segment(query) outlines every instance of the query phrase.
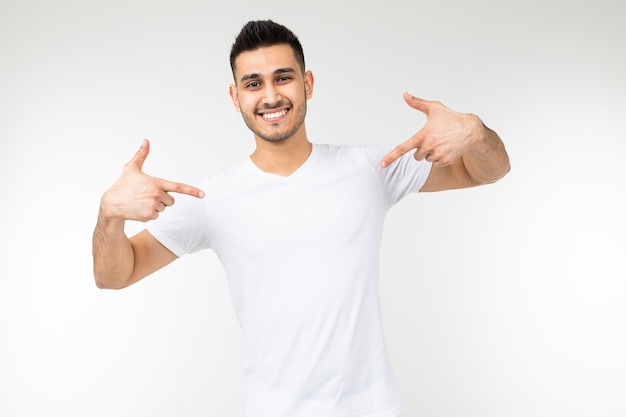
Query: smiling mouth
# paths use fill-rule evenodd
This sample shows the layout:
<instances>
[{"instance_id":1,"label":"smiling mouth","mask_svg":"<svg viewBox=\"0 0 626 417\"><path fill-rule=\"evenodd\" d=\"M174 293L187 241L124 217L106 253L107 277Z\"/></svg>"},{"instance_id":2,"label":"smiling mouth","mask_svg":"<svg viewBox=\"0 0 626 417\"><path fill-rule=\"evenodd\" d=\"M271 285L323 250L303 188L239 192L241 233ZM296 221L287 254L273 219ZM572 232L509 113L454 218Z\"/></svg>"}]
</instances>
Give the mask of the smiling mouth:
<instances>
[{"instance_id":1,"label":"smiling mouth","mask_svg":"<svg viewBox=\"0 0 626 417\"><path fill-rule=\"evenodd\" d=\"M261 117L266 120L275 120L281 118L287 114L289 110L290 109L285 109L277 111L264 113L259 114Z\"/></svg>"}]
</instances>

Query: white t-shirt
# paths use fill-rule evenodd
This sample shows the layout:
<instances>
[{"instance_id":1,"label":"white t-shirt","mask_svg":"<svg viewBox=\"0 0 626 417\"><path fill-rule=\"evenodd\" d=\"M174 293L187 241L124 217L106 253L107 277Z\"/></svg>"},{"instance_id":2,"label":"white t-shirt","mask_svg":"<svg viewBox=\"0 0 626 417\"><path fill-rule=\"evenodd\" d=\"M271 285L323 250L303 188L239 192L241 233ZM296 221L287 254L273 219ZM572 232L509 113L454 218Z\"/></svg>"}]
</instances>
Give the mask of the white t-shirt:
<instances>
[{"instance_id":1,"label":"white t-shirt","mask_svg":"<svg viewBox=\"0 0 626 417\"><path fill-rule=\"evenodd\" d=\"M150 233L178 256L210 248L216 252L226 271L234 310L242 328L246 393L246 417L397 417L404 408L386 350L379 301L379 254L384 218L388 209L408 193L418 191L429 176L431 163L416 161L409 153L384 170L378 164L391 147L386 146L339 146L314 144L311 155L299 169L286 178L261 171L249 158L196 184L207 193L203 200L182 196L149 227Z\"/></svg>"}]
</instances>

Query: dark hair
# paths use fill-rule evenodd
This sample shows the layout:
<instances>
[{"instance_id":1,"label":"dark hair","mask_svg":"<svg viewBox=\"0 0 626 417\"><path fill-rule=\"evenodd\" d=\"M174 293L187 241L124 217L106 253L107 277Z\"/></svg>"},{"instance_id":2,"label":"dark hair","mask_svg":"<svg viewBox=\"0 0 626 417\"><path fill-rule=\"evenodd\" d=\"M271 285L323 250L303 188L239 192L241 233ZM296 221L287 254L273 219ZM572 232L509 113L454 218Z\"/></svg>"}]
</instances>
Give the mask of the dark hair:
<instances>
[{"instance_id":1,"label":"dark hair","mask_svg":"<svg viewBox=\"0 0 626 417\"><path fill-rule=\"evenodd\" d=\"M284 44L291 46L297 61L300 65L303 73L305 69L305 63L303 49L301 43L293 32L284 26L276 23L271 20L260 20L258 21L250 21L243 27L231 48L230 57L230 61L231 69L234 76L235 68L235 60L241 53L275 45Z\"/></svg>"}]
</instances>

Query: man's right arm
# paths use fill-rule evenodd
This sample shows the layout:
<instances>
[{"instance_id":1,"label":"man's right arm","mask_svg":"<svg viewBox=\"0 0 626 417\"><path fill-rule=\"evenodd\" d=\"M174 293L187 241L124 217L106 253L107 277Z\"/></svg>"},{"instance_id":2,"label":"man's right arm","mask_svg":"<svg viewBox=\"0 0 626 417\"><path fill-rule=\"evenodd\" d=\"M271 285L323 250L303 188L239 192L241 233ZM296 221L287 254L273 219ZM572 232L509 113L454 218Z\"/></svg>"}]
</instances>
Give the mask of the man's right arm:
<instances>
[{"instance_id":1,"label":"man's right arm","mask_svg":"<svg viewBox=\"0 0 626 417\"><path fill-rule=\"evenodd\" d=\"M125 220L147 221L156 219L165 208L175 203L169 192L183 193L201 198L205 195L201 190L185 184L172 182L149 176L140 171L149 151L149 142L145 139L142 146L133 158L125 166L121 176L112 187L103 194L97 223L93 235L93 263L96 285L100 288L120 289L129 286L175 260L176 256L145 230L129 239L124 232Z\"/></svg>"},{"instance_id":2,"label":"man's right arm","mask_svg":"<svg viewBox=\"0 0 626 417\"><path fill-rule=\"evenodd\" d=\"M121 289L133 284L177 259L176 255L165 247L146 230L139 233L129 239L125 234L122 227L105 222L99 221L94 231L93 240L94 275L96 286L102 289Z\"/></svg>"}]
</instances>

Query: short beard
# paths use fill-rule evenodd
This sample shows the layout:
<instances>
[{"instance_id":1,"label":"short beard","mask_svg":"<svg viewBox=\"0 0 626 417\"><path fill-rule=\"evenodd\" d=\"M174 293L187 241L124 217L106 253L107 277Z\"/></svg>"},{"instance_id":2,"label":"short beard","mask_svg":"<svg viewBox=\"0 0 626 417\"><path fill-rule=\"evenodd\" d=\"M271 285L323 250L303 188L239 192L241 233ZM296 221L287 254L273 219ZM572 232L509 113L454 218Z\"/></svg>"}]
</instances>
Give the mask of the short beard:
<instances>
[{"instance_id":1,"label":"short beard","mask_svg":"<svg viewBox=\"0 0 626 417\"><path fill-rule=\"evenodd\" d=\"M278 143L286 140L293 136L300 128L304 122L307 108L307 104L305 100L297 117L296 123L294 124L293 128L282 134L279 132L271 136L265 134L255 127L254 122L259 110L270 110L274 108L278 108L284 106L283 101L271 106L264 106L260 109L256 109L251 119L243 112L241 113L244 121L248 128L258 137L268 142L274 143ZM292 105L289 111L293 111L294 107Z\"/></svg>"}]
</instances>

